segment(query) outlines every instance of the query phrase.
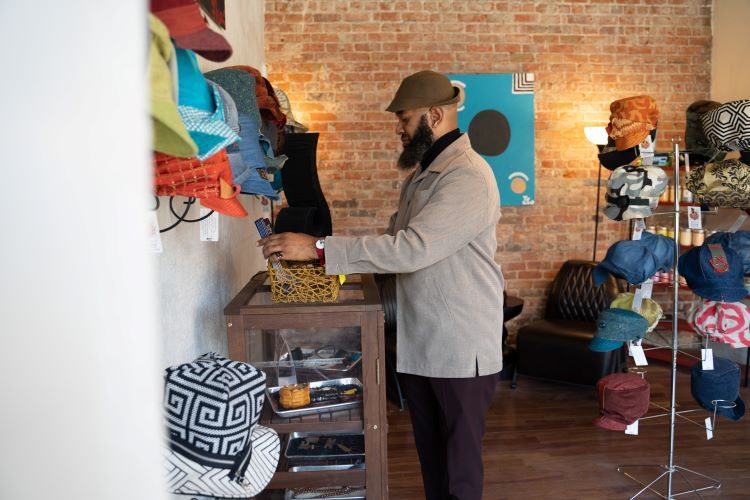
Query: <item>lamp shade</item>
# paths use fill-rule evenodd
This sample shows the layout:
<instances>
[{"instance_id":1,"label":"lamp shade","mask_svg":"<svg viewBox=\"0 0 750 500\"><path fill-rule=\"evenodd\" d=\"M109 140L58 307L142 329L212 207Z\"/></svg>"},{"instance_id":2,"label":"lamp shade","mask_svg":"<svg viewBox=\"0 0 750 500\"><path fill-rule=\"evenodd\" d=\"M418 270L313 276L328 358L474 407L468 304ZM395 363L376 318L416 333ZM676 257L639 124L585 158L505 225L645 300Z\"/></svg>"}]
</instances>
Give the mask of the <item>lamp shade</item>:
<instances>
[{"instance_id":1,"label":"lamp shade","mask_svg":"<svg viewBox=\"0 0 750 500\"><path fill-rule=\"evenodd\" d=\"M606 127L602 126L590 126L588 127L584 127L584 132L586 137L588 141L595 145L603 146L607 144L608 140L608 135L606 131Z\"/></svg>"}]
</instances>

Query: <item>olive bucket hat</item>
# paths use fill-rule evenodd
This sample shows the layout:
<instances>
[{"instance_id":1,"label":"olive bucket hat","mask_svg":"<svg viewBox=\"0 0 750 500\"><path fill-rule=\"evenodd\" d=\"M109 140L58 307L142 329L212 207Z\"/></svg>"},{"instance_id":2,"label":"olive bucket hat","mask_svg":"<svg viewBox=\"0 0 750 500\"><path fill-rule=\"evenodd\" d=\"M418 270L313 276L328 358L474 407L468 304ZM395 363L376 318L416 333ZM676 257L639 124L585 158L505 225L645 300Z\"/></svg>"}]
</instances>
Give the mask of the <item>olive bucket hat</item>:
<instances>
[{"instance_id":1,"label":"olive bucket hat","mask_svg":"<svg viewBox=\"0 0 750 500\"><path fill-rule=\"evenodd\" d=\"M457 103L460 98L460 91L458 87L452 85L449 79L444 74L428 70L418 72L407 77L402 81L392 101L386 109L386 111L395 113L409 109L413 109Z\"/></svg>"}]
</instances>

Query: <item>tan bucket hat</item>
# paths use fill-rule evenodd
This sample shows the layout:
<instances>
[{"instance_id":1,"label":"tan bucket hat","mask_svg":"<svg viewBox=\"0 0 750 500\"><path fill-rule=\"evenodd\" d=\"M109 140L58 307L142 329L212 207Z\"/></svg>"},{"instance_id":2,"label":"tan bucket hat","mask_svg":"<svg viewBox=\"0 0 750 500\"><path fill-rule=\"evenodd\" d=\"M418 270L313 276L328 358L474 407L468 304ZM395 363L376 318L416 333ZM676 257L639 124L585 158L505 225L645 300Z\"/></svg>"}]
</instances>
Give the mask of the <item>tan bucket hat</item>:
<instances>
[{"instance_id":1,"label":"tan bucket hat","mask_svg":"<svg viewBox=\"0 0 750 500\"><path fill-rule=\"evenodd\" d=\"M386 111L395 113L403 110L445 105L458 102L460 97L460 91L458 87L452 85L449 79L444 74L428 70L424 70L406 77L401 83L392 101L386 109Z\"/></svg>"}]
</instances>

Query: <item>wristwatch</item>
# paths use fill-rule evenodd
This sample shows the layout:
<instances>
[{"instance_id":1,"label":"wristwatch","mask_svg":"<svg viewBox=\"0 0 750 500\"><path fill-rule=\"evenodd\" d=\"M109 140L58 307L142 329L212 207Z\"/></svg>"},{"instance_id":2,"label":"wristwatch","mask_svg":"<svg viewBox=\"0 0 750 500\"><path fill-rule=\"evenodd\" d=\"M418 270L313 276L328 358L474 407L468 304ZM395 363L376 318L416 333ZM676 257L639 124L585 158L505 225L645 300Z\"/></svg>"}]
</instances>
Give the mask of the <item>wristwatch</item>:
<instances>
[{"instance_id":1,"label":"wristwatch","mask_svg":"<svg viewBox=\"0 0 750 500\"><path fill-rule=\"evenodd\" d=\"M315 241L315 247L319 261L321 266L325 266L325 240L326 239L322 238Z\"/></svg>"}]
</instances>

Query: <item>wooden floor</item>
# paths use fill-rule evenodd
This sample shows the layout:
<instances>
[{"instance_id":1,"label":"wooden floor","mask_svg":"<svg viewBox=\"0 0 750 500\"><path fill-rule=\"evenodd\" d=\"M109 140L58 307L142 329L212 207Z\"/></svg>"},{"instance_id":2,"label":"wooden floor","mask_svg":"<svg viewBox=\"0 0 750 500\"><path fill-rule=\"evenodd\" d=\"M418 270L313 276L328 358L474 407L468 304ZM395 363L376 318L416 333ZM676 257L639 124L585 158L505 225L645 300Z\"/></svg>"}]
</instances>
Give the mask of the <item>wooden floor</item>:
<instances>
[{"instance_id":1,"label":"wooden floor","mask_svg":"<svg viewBox=\"0 0 750 500\"><path fill-rule=\"evenodd\" d=\"M601 429L590 424L598 414L598 405L594 389L537 380L520 376L517 390L510 389L508 381L500 381L488 416L484 447L485 478L484 499L628 499L640 490L640 486L616 471L619 464L656 464L649 468L631 469L638 478L650 482L664 471L657 466L668 465L669 437L669 417L641 420L638 437ZM750 499L750 414L737 422L718 417L713 440L707 441L704 429L678 418L676 428L674 464L721 480L721 488L700 493L706 498ZM408 414L391 405L388 416L389 498L393 500L424 499L420 472ZM651 384L651 402L668 405L670 384L669 365L651 361L646 377ZM679 368L677 380L677 402L681 409L699 408L690 395L690 375L686 368ZM672 495L691 488L674 474ZM701 421L710 414L704 411L687 415L695 421ZM741 388L742 398L750 404L750 389ZM637 498L660 498L654 494L647 492ZM664 493L667 487L664 480L657 489ZM700 498L695 493L677 498ZM694 484L708 484L697 480Z\"/></svg>"}]
</instances>

